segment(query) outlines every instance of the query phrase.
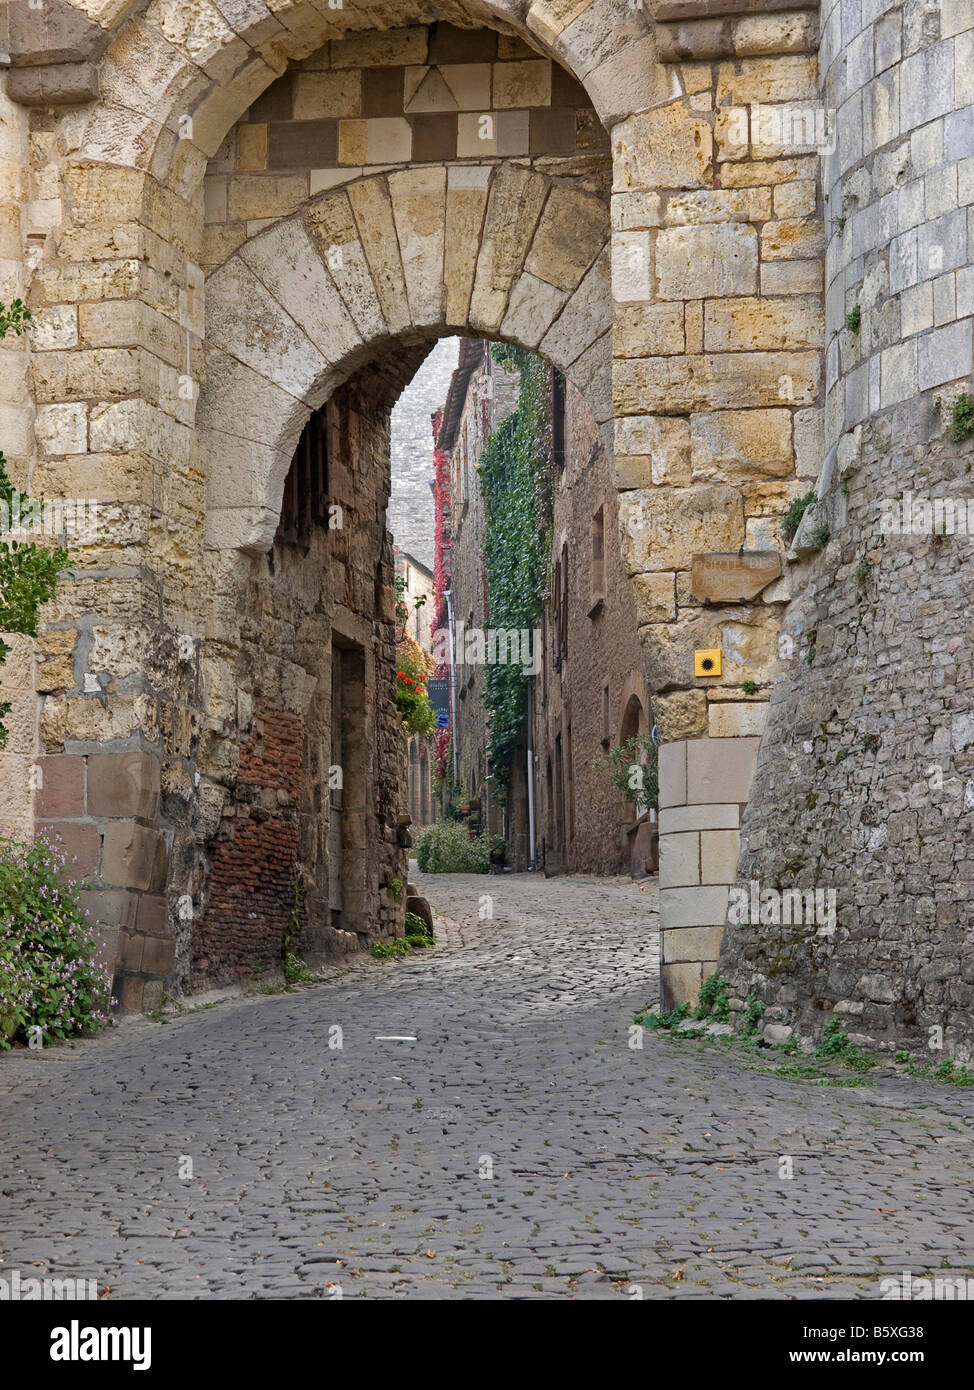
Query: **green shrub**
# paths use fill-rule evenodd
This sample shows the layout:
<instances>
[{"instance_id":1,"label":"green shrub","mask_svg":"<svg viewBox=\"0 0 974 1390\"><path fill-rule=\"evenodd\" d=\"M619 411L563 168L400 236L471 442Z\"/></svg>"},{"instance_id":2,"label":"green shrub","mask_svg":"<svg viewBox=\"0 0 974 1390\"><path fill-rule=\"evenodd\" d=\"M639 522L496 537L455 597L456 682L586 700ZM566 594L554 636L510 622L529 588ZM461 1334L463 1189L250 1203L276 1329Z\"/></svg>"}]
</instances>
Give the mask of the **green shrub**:
<instances>
[{"instance_id":1,"label":"green shrub","mask_svg":"<svg viewBox=\"0 0 974 1390\"><path fill-rule=\"evenodd\" d=\"M94 962L95 930L80 906L77 883L70 879L62 855L41 838L27 843L0 838L0 1049L8 1049L14 1040L26 1041L33 1027L41 1028L44 1040L95 1031L110 1002L110 978L106 970Z\"/></svg>"},{"instance_id":2,"label":"green shrub","mask_svg":"<svg viewBox=\"0 0 974 1390\"><path fill-rule=\"evenodd\" d=\"M726 1022L729 1016L729 983L720 973L715 973L706 978L701 985L695 1016L698 1019L712 1018L718 1022Z\"/></svg>"},{"instance_id":3,"label":"green shrub","mask_svg":"<svg viewBox=\"0 0 974 1390\"><path fill-rule=\"evenodd\" d=\"M793 499L782 520L781 528L782 536L787 544L793 540L805 511L817 500L817 492L813 489L802 497Z\"/></svg>"},{"instance_id":4,"label":"green shrub","mask_svg":"<svg viewBox=\"0 0 974 1390\"><path fill-rule=\"evenodd\" d=\"M409 942L403 939L397 939L386 942L375 942L371 948L371 955L378 960L385 960L403 957L409 954L411 947Z\"/></svg>"},{"instance_id":5,"label":"green shrub","mask_svg":"<svg viewBox=\"0 0 974 1390\"><path fill-rule=\"evenodd\" d=\"M489 838L484 836L472 838L463 824L450 821L439 821L420 832L416 840L415 851L420 871L426 873L487 873L489 869Z\"/></svg>"},{"instance_id":6,"label":"green shrub","mask_svg":"<svg viewBox=\"0 0 974 1390\"><path fill-rule=\"evenodd\" d=\"M414 938L422 938L424 944L432 944L434 939L433 933L429 928L424 918L415 913L407 911L405 918L405 929L406 939L412 942Z\"/></svg>"},{"instance_id":7,"label":"green shrub","mask_svg":"<svg viewBox=\"0 0 974 1390\"><path fill-rule=\"evenodd\" d=\"M609 773L610 786L626 801L634 804L640 814L648 807L658 809L659 792L658 779L658 748L651 736L646 734L636 734L610 750L605 756L594 759L592 765L595 770Z\"/></svg>"},{"instance_id":8,"label":"green shrub","mask_svg":"<svg viewBox=\"0 0 974 1390\"><path fill-rule=\"evenodd\" d=\"M974 398L968 393L962 393L951 402L950 413L950 418L948 430L949 436L954 442L959 442L974 433Z\"/></svg>"},{"instance_id":9,"label":"green shrub","mask_svg":"<svg viewBox=\"0 0 974 1390\"><path fill-rule=\"evenodd\" d=\"M750 992L746 998L743 1025L743 1030L746 1035L750 1035L756 1032L763 1016L766 1004Z\"/></svg>"},{"instance_id":10,"label":"green shrub","mask_svg":"<svg viewBox=\"0 0 974 1390\"><path fill-rule=\"evenodd\" d=\"M314 975L297 955L292 952L287 952L285 956L283 973L287 984L304 983L312 982L316 979Z\"/></svg>"}]
</instances>

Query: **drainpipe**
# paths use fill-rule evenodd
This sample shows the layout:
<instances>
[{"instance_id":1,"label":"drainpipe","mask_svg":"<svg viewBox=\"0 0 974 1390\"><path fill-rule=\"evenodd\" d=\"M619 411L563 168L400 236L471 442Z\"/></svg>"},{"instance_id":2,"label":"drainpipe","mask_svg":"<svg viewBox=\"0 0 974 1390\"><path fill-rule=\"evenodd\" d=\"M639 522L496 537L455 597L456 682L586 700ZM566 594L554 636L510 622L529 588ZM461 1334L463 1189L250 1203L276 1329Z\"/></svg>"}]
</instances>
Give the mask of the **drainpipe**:
<instances>
[{"instance_id":1,"label":"drainpipe","mask_svg":"<svg viewBox=\"0 0 974 1390\"><path fill-rule=\"evenodd\" d=\"M458 786L458 734L455 686L455 657L454 624L452 601L452 591L448 589L443 592L447 603L450 640L450 688L451 710L451 737L453 752L453 765L454 785Z\"/></svg>"},{"instance_id":2,"label":"drainpipe","mask_svg":"<svg viewBox=\"0 0 974 1390\"><path fill-rule=\"evenodd\" d=\"M527 782L529 853L529 870L536 870L535 837L534 776L533 724L533 698L534 684L533 679L528 686L527 723Z\"/></svg>"}]
</instances>

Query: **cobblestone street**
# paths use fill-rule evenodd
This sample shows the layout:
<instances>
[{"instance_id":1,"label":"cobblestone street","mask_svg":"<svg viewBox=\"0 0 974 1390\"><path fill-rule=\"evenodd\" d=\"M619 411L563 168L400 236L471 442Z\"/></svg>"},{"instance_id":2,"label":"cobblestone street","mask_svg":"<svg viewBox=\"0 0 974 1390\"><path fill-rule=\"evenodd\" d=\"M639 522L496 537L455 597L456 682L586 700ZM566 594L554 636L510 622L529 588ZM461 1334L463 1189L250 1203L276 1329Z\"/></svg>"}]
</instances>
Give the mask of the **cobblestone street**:
<instances>
[{"instance_id":1,"label":"cobblestone street","mask_svg":"<svg viewBox=\"0 0 974 1390\"><path fill-rule=\"evenodd\" d=\"M438 948L401 962L360 961L351 970L291 993L232 1000L163 1025L142 1018L92 1042L0 1059L4 1153L0 1240L4 1274L94 1277L117 1298L358 1297L632 1298L879 1297L878 1275L972 1270L972 1092L888 1078L854 1089L801 1085L751 1071L710 1050L646 1033L643 1050L629 1049L627 1025L656 995L654 884L614 879L416 876L438 915ZM794 1178L779 1178L780 1156L793 1157ZM334 1024L343 1030L342 1050L328 1049Z\"/></svg>"}]
</instances>

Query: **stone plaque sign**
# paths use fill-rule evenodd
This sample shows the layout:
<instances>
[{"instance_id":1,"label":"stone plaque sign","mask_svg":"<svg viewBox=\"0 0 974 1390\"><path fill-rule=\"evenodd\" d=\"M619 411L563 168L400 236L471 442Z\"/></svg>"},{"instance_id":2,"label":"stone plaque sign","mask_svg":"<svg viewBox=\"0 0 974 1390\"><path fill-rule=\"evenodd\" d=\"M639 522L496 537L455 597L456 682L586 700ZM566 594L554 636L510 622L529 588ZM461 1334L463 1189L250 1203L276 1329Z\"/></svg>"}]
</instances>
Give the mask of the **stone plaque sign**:
<instances>
[{"instance_id":1,"label":"stone plaque sign","mask_svg":"<svg viewBox=\"0 0 974 1390\"><path fill-rule=\"evenodd\" d=\"M696 599L713 603L727 603L752 599L781 574L781 558L778 551L761 551L696 554L692 557L691 590Z\"/></svg>"}]
</instances>

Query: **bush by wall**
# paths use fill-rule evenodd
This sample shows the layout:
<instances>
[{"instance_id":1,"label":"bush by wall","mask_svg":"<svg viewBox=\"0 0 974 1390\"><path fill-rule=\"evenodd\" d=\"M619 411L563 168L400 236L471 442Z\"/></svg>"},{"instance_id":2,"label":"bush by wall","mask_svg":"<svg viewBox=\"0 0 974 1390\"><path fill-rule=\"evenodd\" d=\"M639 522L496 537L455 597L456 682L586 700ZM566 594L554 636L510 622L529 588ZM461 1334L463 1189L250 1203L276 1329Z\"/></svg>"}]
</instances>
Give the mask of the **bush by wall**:
<instances>
[{"instance_id":1,"label":"bush by wall","mask_svg":"<svg viewBox=\"0 0 974 1390\"><path fill-rule=\"evenodd\" d=\"M420 832L416 839L415 854L421 871L431 873L487 873L489 869L489 844L486 836L471 838L465 826L455 821L440 821Z\"/></svg>"},{"instance_id":2,"label":"bush by wall","mask_svg":"<svg viewBox=\"0 0 974 1390\"><path fill-rule=\"evenodd\" d=\"M9 1049L13 1040L28 1041L33 1028L40 1027L45 1044L49 1039L93 1032L105 1019L110 993L110 976L94 962L95 930L80 906L78 887L69 877L62 857L42 839L25 843L0 838L0 1049Z\"/></svg>"}]
</instances>

